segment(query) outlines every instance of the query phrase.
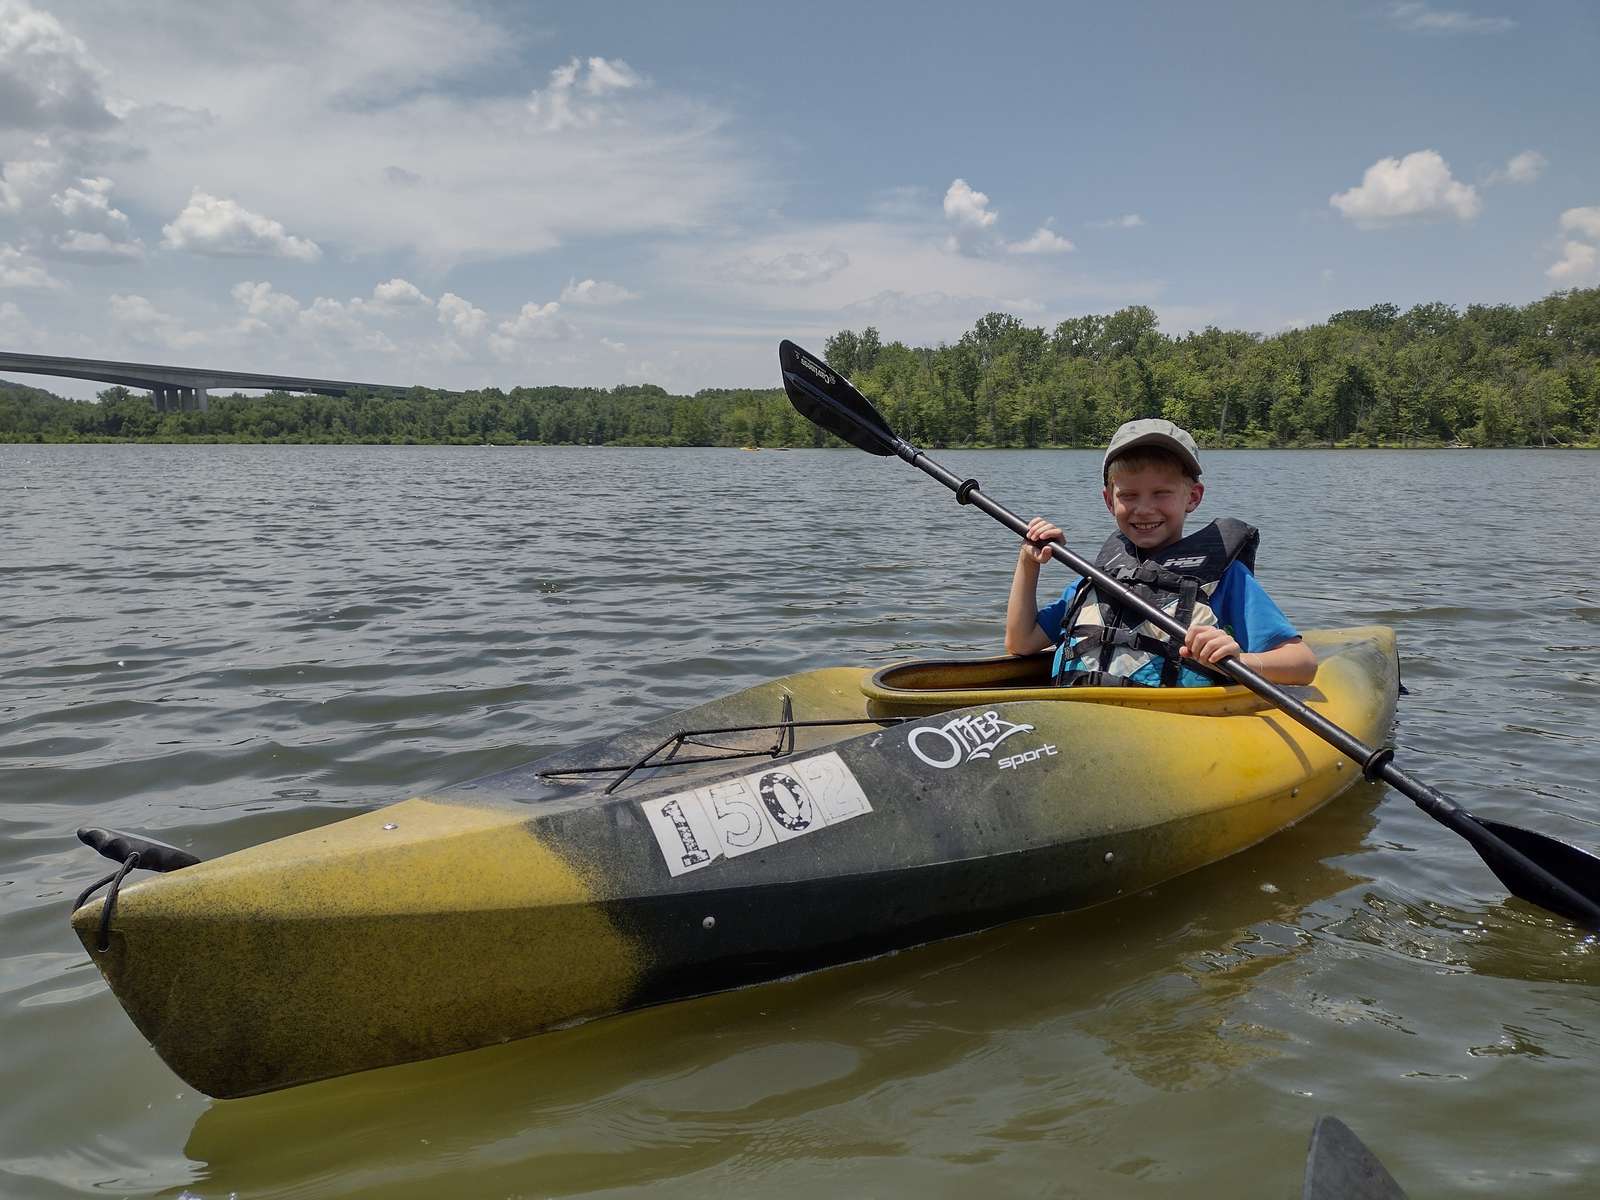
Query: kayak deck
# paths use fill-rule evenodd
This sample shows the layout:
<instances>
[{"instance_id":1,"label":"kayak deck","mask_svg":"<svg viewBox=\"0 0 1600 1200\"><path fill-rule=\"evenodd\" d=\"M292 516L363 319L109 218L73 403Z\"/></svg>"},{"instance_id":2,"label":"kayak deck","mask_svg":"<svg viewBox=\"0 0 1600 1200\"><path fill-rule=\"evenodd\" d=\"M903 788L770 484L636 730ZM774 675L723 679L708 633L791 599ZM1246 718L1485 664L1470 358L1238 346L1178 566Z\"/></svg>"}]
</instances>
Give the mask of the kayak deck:
<instances>
[{"instance_id":1,"label":"kayak deck","mask_svg":"<svg viewBox=\"0 0 1600 1200\"><path fill-rule=\"evenodd\" d=\"M236 1096L491 1044L592 1017L798 973L1028 916L1096 904L1225 857L1298 820L1361 778L1358 766L1242 689L1044 689L1026 686L1027 659L922 665L925 687L907 687L909 669L831 668L785 677L522 767L136 883L121 890L104 953L95 951L103 900L75 912L73 925L137 1026L179 1075L212 1096ZM1374 628L1306 635L1321 660L1315 684L1292 692L1358 737L1381 743L1393 716L1397 676L1392 631Z\"/></svg>"}]
</instances>

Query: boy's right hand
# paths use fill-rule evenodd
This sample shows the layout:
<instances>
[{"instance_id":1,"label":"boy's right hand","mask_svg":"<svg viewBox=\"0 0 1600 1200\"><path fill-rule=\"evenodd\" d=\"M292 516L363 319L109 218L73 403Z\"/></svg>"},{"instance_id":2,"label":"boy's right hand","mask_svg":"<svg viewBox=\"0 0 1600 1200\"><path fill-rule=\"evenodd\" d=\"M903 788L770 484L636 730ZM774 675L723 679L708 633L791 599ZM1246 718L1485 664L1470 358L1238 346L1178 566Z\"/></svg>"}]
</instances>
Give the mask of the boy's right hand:
<instances>
[{"instance_id":1,"label":"boy's right hand","mask_svg":"<svg viewBox=\"0 0 1600 1200\"><path fill-rule=\"evenodd\" d=\"M1059 542L1065 545L1064 532L1056 525L1042 518L1035 517L1029 522L1021 552L1021 559L1040 565L1050 560L1052 556L1048 543Z\"/></svg>"}]
</instances>

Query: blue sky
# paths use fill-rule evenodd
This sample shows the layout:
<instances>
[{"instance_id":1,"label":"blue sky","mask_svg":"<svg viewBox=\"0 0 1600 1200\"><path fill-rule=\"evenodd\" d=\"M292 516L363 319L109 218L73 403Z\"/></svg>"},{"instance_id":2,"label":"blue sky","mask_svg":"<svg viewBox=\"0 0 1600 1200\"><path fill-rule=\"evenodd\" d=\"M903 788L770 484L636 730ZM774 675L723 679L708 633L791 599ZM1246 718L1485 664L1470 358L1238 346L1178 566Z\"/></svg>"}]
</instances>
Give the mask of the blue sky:
<instances>
[{"instance_id":1,"label":"blue sky","mask_svg":"<svg viewBox=\"0 0 1600 1200\"><path fill-rule=\"evenodd\" d=\"M774 383L777 340L816 344L846 325L919 345L954 339L992 309L1047 327L1066 317L1148 303L1173 335L1210 324L1269 333L1379 301L1516 302L1600 281L1600 13L1594 3L1156 4L419 4L0 2L0 348L442 386L656 382L674 390ZM97 385L47 384L83 396Z\"/></svg>"}]
</instances>

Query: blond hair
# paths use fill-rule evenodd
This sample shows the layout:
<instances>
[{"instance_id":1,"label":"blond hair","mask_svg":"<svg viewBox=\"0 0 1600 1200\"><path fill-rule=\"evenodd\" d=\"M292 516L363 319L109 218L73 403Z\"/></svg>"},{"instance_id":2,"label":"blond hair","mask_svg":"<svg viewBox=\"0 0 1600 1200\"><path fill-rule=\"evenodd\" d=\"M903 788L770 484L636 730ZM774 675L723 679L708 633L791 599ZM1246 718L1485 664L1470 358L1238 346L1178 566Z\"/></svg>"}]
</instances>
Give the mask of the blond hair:
<instances>
[{"instance_id":1,"label":"blond hair","mask_svg":"<svg viewBox=\"0 0 1600 1200\"><path fill-rule=\"evenodd\" d=\"M1143 445L1135 447L1113 459L1107 466L1107 480L1108 486L1121 471L1136 471L1154 467L1170 468L1178 473L1191 484L1197 481L1181 457L1172 451L1156 446Z\"/></svg>"}]
</instances>

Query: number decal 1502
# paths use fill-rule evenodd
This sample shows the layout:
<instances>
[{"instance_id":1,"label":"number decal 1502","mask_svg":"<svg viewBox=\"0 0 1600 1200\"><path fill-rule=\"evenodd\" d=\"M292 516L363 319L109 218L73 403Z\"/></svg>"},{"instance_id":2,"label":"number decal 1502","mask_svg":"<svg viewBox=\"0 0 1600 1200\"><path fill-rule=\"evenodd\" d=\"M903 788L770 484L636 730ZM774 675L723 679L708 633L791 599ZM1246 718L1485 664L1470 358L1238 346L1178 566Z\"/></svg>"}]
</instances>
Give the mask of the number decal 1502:
<instances>
[{"instance_id":1,"label":"number decal 1502","mask_svg":"<svg viewBox=\"0 0 1600 1200\"><path fill-rule=\"evenodd\" d=\"M720 857L733 857L784 842L873 811L866 796L838 753L830 751L821 755L687 791L640 802L671 874L675 876L706 867Z\"/></svg>"}]
</instances>

